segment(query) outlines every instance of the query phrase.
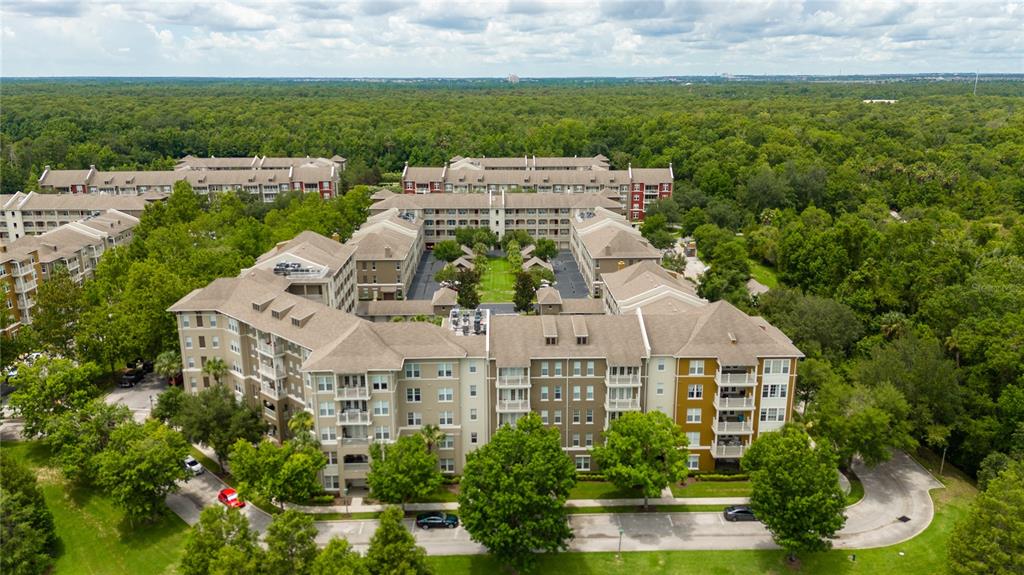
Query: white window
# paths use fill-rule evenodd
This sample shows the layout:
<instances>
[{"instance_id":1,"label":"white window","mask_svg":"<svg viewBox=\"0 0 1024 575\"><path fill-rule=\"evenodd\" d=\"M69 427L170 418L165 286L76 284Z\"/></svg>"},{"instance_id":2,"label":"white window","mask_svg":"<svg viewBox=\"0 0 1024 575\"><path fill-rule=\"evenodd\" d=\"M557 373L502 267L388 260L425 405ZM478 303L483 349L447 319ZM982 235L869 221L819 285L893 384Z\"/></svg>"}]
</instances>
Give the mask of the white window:
<instances>
[{"instance_id":1,"label":"white window","mask_svg":"<svg viewBox=\"0 0 1024 575\"><path fill-rule=\"evenodd\" d=\"M594 413L592 408L588 408L586 411L586 423L590 424L593 423L594 419Z\"/></svg>"},{"instance_id":2,"label":"white window","mask_svg":"<svg viewBox=\"0 0 1024 575\"><path fill-rule=\"evenodd\" d=\"M477 444L478 442L478 433L476 432L471 432L470 437L470 443L473 444Z\"/></svg>"},{"instance_id":3,"label":"white window","mask_svg":"<svg viewBox=\"0 0 1024 575\"><path fill-rule=\"evenodd\" d=\"M576 385L578 386L573 386L573 400L580 400L581 398L581 386Z\"/></svg>"},{"instance_id":4,"label":"white window","mask_svg":"<svg viewBox=\"0 0 1024 575\"><path fill-rule=\"evenodd\" d=\"M323 477L323 484L325 489L330 490L337 490L340 488L339 475L329 475L325 474Z\"/></svg>"},{"instance_id":5,"label":"white window","mask_svg":"<svg viewBox=\"0 0 1024 575\"><path fill-rule=\"evenodd\" d=\"M335 416L335 405L333 401L324 401L319 403L319 415L322 417Z\"/></svg>"},{"instance_id":6,"label":"white window","mask_svg":"<svg viewBox=\"0 0 1024 575\"><path fill-rule=\"evenodd\" d=\"M376 416L385 416L389 414L389 402L385 400L379 400L374 402L373 409L373 414Z\"/></svg>"},{"instance_id":7,"label":"white window","mask_svg":"<svg viewBox=\"0 0 1024 575\"><path fill-rule=\"evenodd\" d=\"M336 431L335 427L331 426L322 426L320 429L320 436L322 441L332 441L336 440Z\"/></svg>"},{"instance_id":8,"label":"white window","mask_svg":"<svg viewBox=\"0 0 1024 575\"><path fill-rule=\"evenodd\" d=\"M327 459L327 464L332 465L337 465L338 461L338 453L333 451L324 452Z\"/></svg>"},{"instance_id":9,"label":"white window","mask_svg":"<svg viewBox=\"0 0 1024 575\"><path fill-rule=\"evenodd\" d=\"M703 384L689 384L687 394L688 399L703 399Z\"/></svg>"},{"instance_id":10,"label":"white window","mask_svg":"<svg viewBox=\"0 0 1024 575\"><path fill-rule=\"evenodd\" d=\"M579 424L581 420L581 413L580 409L577 408L572 410L572 423L577 424Z\"/></svg>"},{"instance_id":11,"label":"white window","mask_svg":"<svg viewBox=\"0 0 1024 575\"><path fill-rule=\"evenodd\" d=\"M554 424L559 425L562 423L562 414L561 410L555 410L554 413Z\"/></svg>"},{"instance_id":12,"label":"white window","mask_svg":"<svg viewBox=\"0 0 1024 575\"><path fill-rule=\"evenodd\" d=\"M240 353L240 344L238 340L232 340L229 345L231 351L235 353Z\"/></svg>"},{"instance_id":13,"label":"white window","mask_svg":"<svg viewBox=\"0 0 1024 575\"><path fill-rule=\"evenodd\" d=\"M554 362L554 372L555 376L561 376L562 374L562 365L561 361L558 361Z\"/></svg>"},{"instance_id":14,"label":"white window","mask_svg":"<svg viewBox=\"0 0 1024 575\"><path fill-rule=\"evenodd\" d=\"M438 402L453 402L453 388L438 388Z\"/></svg>"},{"instance_id":15,"label":"white window","mask_svg":"<svg viewBox=\"0 0 1024 575\"><path fill-rule=\"evenodd\" d=\"M788 374L790 369L790 360L786 359L766 359L764 362L764 374Z\"/></svg>"},{"instance_id":16,"label":"white window","mask_svg":"<svg viewBox=\"0 0 1024 575\"><path fill-rule=\"evenodd\" d=\"M584 446L588 447L592 447L593 445L593 433L585 433L584 440Z\"/></svg>"},{"instance_id":17,"label":"white window","mask_svg":"<svg viewBox=\"0 0 1024 575\"><path fill-rule=\"evenodd\" d=\"M449 411L443 411L440 415L439 420L439 424L443 426L446 425L453 425L454 420L453 416L453 412Z\"/></svg>"},{"instance_id":18,"label":"white window","mask_svg":"<svg viewBox=\"0 0 1024 575\"><path fill-rule=\"evenodd\" d=\"M782 384L766 384L762 386L762 398L786 398L788 385L784 383Z\"/></svg>"},{"instance_id":19,"label":"white window","mask_svg":"<svg viewBox=\"0 0 1024 575\"><path fill-rule=\"evenodd\" d=\"M228 320L228 330L234 333L239 333L239 326L237 320L230 318Z\"/></svg>"},{"instance_id":20,"label":"white window","mask_svg":"<svg viewBox=\"0 0 1024 575\"><path fill-rule=\"evenodd\" d=\"M657 370L661 372L665 371L666 364L664 359L659 359L657 365Z\"/></svg>"},{"instance_id":21,"label":"white window","mask_svg":"<svg viewBox=\"0 0 1024 575\"><path fill-rule=\"evenodd\" d=\"M549 394L549 390L548 386L541 386L540 389L540 401L547 401L548 399Z\"/></svg>"},{"instance_id":22,"label":"white window","mask_svg":"<svg viewBox=\"0 0 1024 575\"><path fill-rule=\"evenodd\" d=\"M455 469L454 460L453 458L440 458L439 460L441 472L446 473L454 473Z\"/></svg>"},{"instance_id":23,"label":"white window","mask_svg":"<svg viewBox=\"0 0 1024 575\"><path fill-rule=\"evenodd\" d=\"M316 375L317 388L319 392L333 391L334 387L334 375Z\"/></svg>"},{"instance_id":24,"label":"white window","mask_svg":"<svg viewBox=\"0 0 1024 575\"><path fill-rule=\"evenodd\" d=\"M196 378L190 378L190 387L193 388L193 389L197 387L197 382Z\"/></svg>"},{"instance_id":25,"label":"white window","mask_svg":"<svg viewBox=\"0 0 1024 575\"><path fill-rule=\"evenodd\" d=\"M580 434L578 433L573 433L572 436L572 444L571 442L572 447L579 447L580 445Z\"/></svg>"},{"instance_id":26,"label":"white window","mask_svg":"<svg viewBox=\"0 0 1024 575\"><path fill-rule=\"evenodd\" d=\"M477 373L477 365L474 363L469 365L469 373L473 374Z\"/></svg>"},{"instance_id":27,"label":"white window","mask_svg":"<svg viewBox=\"0 0 1024 575\"><path fill-rule=\"evenodd\" d=\"M701 423L701 418L702 410L699 408L688 408L686 414L686 423Z\"/></svg>"},{"instance_id":28,"label":"white window","mask_svg":"<svg viewBox=\"0 0 1024 575\"><path fill-rule=\"evenodd\" d=\"M416 363L410 363L406 365L405 372L405 377L409 379L414 378L420 378L420 364Z\"/></svg>"},{"instance_id":29,"label":"white window","mask_svg":"<svg viewBox=\"0 0 1024 575\"><path fill-rule=\"evenodd\" d=\"M389 387L388 378L386 375L381 375L371 375L370 380L372 387L373 391L387 391Z\"/></svg>"},{"instance_id":30,"label":"white window","mask_svg":"<svg viewBox=\"0 0 1024 575\"><path fill-rule=\"evenodd\" d=\"M217 336L212 336L211 341L212 348L216 349L219 348L219 337Z\"/></svg>"},{"instance_id":31,"label":"white window","mask_svg":"<svg viewBox=\"0 0 1024 575\"><path fill-rule=\"evenodd\" d=\"M181 316L182 322L182 326L186 328L190 327L191 322L189 316L184 314Z\"/></svg>"},{"instance_id":32,"label":"white window","mask_svg":"<svg viewBox=\"0 0 1024 575\"><path fill-rule=\"evenodd\" d=\"M477 385L475 384L470 384L469 389L469 396L472 397L477 397Z\"/></svg>"},{"instance_id":33,"label":"white window","mask_svg":"<svg viewBox=\"0 0 1024 575\"><path fill-rule=\"evenodd\" d=\"M700 432L686 432L686 436L688 441L688 445L691 447L698 446L700 445Z\"/></svg>"},{"instance_id":34,"label":"white window","mask_svg":"<svg viewBox=\"0 0 1024 575\"><path fill-rule=\"evenodd\" d=\"M542 361L540 365L541 365L541 376L546 377L549 375L549 362L545 361Z\"/></svg>"},{"instance_id":35,"label":"white window","mask_svg":"<svg viewBox=\"0 0 1024 575\"><path fill-rule=\"evenodd\" d=\"M437 378L451 378L453 371L452 363L439 363L437 369Z\"/></svg>"},{"instance_id":36,"label":"white window","mask_svg":"<svg viewBox=\"0 0 1024 575\"><path fill-rule=\"evenodd\" d=\"M594 398L594 386L590 385L586 386L586 399L589 400L593 400Z\"/></svg>"},{"instance_id":37,"label":"white window","mask_svg":"<svg viewBox=\"0 0 1024 575\"><path fill-rule=\"evenodd\" d=\"M218 318L217 314L211 314L210 317L210 327L217 327L217 318Z\"/></svg>"},{"instance_id":38,"label":"white window","mask_svg":"<svg viewBox=\"0 0 1024 575\"><path fill-rule=\"evenodd\" d=\"M760 413L760 421L765 422L784 422L785 418L786 408L761 408Z\"/></svg>"},{"instance_id":39,"label":"white window","mask_svg":"<svg viewBox=\"0 0 1024 575\"><path fill-rule=\"evenodd\" d=\"M187 364L188 368L194 368L195 364L194 357L188 355L187 360Z\"/></svg>"},{"instance_id":40,"label":"white window","mask_svg":"<svg viewBox=\"0 0 1024 575\"><path fill-rule=\"evenodd\" d=\"M421 392L420 388L407 388L407 403L419 403L421 400Z\"/></svg>"},{"instance_id":41,"label":"white window","mask_svg":"<svg viewBox=\"0 0 1024 575\"><path fill-rule=\"evenodd\" d=\"M579 361L573 361L573 376L580 376L581 374L581 362Z\"/></svg>"},{"instance_id":42,"label":"white window","mask_svg":"<svg viewBox=\"0 0 1024 575\"><path fill-rule=\"evenodd\" d=\"M595 362L593 361L587 361L587 366L586 364L587 372L587 376L594 376L595 374Z\"/></svg>"},{"instance_id":43,"label":"white window","mask_svg":"<svg viewBox=\"0 0 1024 575\"><path fill-rule=\"evenodd\" d=\"M186 337L185 340L185 345L186 349L191 349L193 346L193 341L191 337Z\"/></svg>"},{"instance_id":44,"label":"white window","mask_svg":"<svg viewBox=\"0 0 1024 575\"><path fill-rule=\"evenodd\" d=\"M664 385L660 383L659 382L656 386L656 395L664 395Z\"/></svg>"},{"instance_id":45,"label":"white window","mask_svg":"<svg viewBox=\"0 0 1024 575\"><path fill-rule=\"evenodd\" d=\"M577 471L590 471L590 461L591 459L589 455L576 455L575 458L575 465Z\"/></svg>"},{"instance_id":46,"label":"white window","mask_svg":"<svg viewBox=\"0 0 1024 575\"><path fill-rule=\"evenodd\" d=\"M689 360L689 375L693 376L696 375L704 375L705 373L704 360Z\"/></svg>"},{"instance_id":47,"label":"white window","mask_svg":"<svg viewBox=\"0 0 1024 575\"><path fill-rule=\"evenodd\" d=\"M380 426L375 427L374 436L375 441L386 441L390 439L390 428L386 426Z\"/></svg>"},{"instance_id":48,"label":"white window","mask_svg":"<svg viewBox=\"0 0 1024 575\"><path fill-rule=\"evenodd\" d=\"M471 408L469 414L469 419L472 421L476 421L478 417L478 412L476 408Z\"/></svg>"},{"instance_id":49,"label":"white window","mask_svg":"<svg viewBox=\"0 0 1024 575\"><path fill-rule=\"evenodd\" d=\"M688 457L687 466L689 470L698 470L699 468L700 458L699 454L690 454Z\"/></svg>"},{"instance_id":50,"label":"white window","mask_svg":"<svg viewBox=\"0 0 1024 575\"><path fill-rule=\"evenodd\" d=\"M438 444L439 450L454 450L454 438L450 435L446 435Z\"/></svg>"},{"instance_id":51,"label":"white window","mask_svg":"<svg viewBox=\"0 0 1024 575\"><path fill-rule=\"evenodd\" d=\"M422 418L420 412L409 412L407 415L407 425L412 426L422 426Z\"/></svg>"},{"instance_id":52,"label":"white window","mask_svg":"<svg viewBox=\"0 0 1024 575\"><path fill-rule=\"evenodd\" d=\"M541 410L540 412L540 416L543 424L548 424L549 422L549 412L546 410Z\"/></svg>"}]
</instances>

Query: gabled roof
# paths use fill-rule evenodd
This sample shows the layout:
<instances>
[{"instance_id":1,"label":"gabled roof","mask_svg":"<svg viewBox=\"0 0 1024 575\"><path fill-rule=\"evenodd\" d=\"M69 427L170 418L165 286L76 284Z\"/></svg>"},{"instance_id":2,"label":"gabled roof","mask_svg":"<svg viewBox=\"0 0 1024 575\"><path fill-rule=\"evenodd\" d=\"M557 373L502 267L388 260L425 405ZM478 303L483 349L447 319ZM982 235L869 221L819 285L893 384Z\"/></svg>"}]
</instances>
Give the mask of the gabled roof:
<instances>
[{"instance_id":1,"label":"gabled roof","mask_svg":"<svg viewBox=\"0 0 1024 575\"><path fill-rule=\"evenodd\" d=\"M548 270L553 272L553 266L549 263L537 257L532 257L527 261L523 263L521 267L523 271L528 271L535 267L540 267Z\"/></svg>"},{"instance_id":2,"label":"gabled roof","mask_svg":"<svg viewBox=\"0 0 1024 575\"><path fill-rule=\"evenodd\" d=\"M699 307L706 305L707 301L699 297L689 281L652 260L643 260L616 272L601 274L605 289L616 302L620 309L642 306L646 311L649 306L665 301L672 301L682 306Z\"/></svg>"},{"instance_id":3,"label":"gabled roof","mask_svg":"<svg viewBox=\"0 0 1024 575\"><path fill-rule=\"evenodd\" d=\"M491 318L491 337L501 345L491 345L491 354L498 367L528 367L532 358L607 358L610 365L639 365L646 352L638 318L634 316L587 316L583 324L578 316L559 315L524 316L506 315L496 315ZM586 343L578 343L577 335L584 324L587 333ZM545 342L552 329L557 336L557 343L550 345Z\"/></svg>"},{"instance_id":4,"label":"gabled roof","mask_svg":"<svg viewBox=\"0 0 1024 575\"><path fill-rule=\"evenodd\" d=\"M256 261L255 267L262 269L272 269L277 262L285 261L292 257L323 267L327 269L327 275L333 275L339 271L352 256L355 251L354 247L323 236L315 232L307 230L300 233L291 240L279 243L273 248L259 257Z\"/></svg>"},{"instance_id":5,"label":"gabled roof","mask_svg":"<svg viewBox=\"0 0 1024 575\"><path fill-rule=\"evenodd\" d=\"M563 301L557 289L552 287L540 287L536 293L536 297L538 304L545 305L555 305L562 304Z\"/></svg>"}]
</instances>

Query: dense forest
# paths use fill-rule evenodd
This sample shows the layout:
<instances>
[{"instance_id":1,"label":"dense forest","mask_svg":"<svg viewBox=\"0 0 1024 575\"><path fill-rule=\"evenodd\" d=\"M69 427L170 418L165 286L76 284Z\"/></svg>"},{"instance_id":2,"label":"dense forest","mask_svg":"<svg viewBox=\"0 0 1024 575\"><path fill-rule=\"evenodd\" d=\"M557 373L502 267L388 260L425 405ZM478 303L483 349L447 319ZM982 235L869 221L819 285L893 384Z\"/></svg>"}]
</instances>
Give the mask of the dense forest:
<instances>
[{"instance_id":1,"label":"dense forest","mask_svg":"<svg viewBox=\"0 0 1024 575\"><path fill-rule=\"evenodd\" d=\"M858 453L870 461L884 457L885 447L927 445L972 472L1024 454L1024 127L1024 86L1016 82L983 82L976 94L964 83L810 84L579 85L416 87L390 83L211 81L5 81L0 131L2 192L30 189L43 167L168 168L180 155L341 155L349 158L348 185L392 179L405 163L439 165L454 155L607 155L616 167L674 166L675 196L653 208L660 215L645 233L692 233L711 268L699 288L710 299L725 298L776 323L807 353L798 388L812 432L833 441L844 455ZM97 281L86 289L83 323L95 347L115 308L129 316L148 304L155 317L121 324L151 354L173 341L173 327L158 315L161 306L221 273L233 273L273 242L307 226L346 237L365 214L365 188L357 199L321 206L318 200L294 200L268 211L233 197L203 211L184 194L144 219L137 245L105 257ZM744 287L753 265L775 272L781 284L767 294L751 298ZM895 104L864 104L867 98L898 98ZM123 294L147 294L140 304Z\"/></svg>"}]
</instances>

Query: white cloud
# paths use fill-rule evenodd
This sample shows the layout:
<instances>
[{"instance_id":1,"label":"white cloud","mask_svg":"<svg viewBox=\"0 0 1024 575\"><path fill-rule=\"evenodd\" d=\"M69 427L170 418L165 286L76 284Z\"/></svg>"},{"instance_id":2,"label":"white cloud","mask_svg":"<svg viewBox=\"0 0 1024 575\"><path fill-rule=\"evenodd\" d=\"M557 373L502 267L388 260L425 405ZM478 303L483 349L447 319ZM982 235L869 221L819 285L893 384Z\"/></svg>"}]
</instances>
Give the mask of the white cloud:
<instances>
[{"instance_id":1,"label":"white cloud","mask_svg":"<svg viewBox=\"0 0 1024 575\"><path fill-rule=\"evenodd\" d=\"M609 0L596 3L583 0L407 0L298 0L290 3L283 0L106 0L94 3L59 0L5 0L0 6L4 24L0 38L4 75L381 76L501 76L512 71L523 76L718 74L722 72L815 74L966 71L1024 72L1024 0L982 0L978 2L865 0L861 1L803 0L732 1L700 0ZM33 37L31 46L19 41Z\"/></svg>"}]
</instances>

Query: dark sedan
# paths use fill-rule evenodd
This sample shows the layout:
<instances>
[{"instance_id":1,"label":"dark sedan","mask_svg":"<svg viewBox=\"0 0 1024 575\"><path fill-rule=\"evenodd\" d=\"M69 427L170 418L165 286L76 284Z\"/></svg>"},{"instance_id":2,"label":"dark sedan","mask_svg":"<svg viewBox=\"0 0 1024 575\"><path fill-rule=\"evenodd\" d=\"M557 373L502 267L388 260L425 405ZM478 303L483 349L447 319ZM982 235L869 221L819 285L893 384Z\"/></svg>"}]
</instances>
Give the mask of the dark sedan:
<instances>
[{"instance_id":1,"label":"dark sedan","mask_svg":"<svg viewBox=\"0 0 1024 575\"><path fill-rule=\"evenodd\" d=\"M441 512L430 512L418 515L416 519L416 526L425 529L429 529L437 527L446 528L454 528L458 526L459 522L458 517L454 515Z\"/></svg>"},{"instance_id":2,"label":"dark sedan","mask_svg":"<svg viewBox=\"0 0 1024 575\"><path fill-rule=\"evenodd\" d=\"M758 521L752 510L749 506L739 505L737 506L729 506L724 511L724 518L728 521Z\"/></svg>"}]
</instances>

